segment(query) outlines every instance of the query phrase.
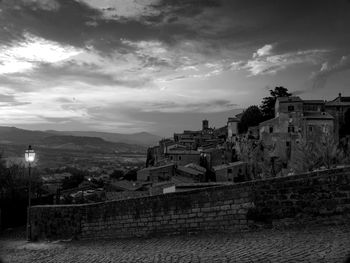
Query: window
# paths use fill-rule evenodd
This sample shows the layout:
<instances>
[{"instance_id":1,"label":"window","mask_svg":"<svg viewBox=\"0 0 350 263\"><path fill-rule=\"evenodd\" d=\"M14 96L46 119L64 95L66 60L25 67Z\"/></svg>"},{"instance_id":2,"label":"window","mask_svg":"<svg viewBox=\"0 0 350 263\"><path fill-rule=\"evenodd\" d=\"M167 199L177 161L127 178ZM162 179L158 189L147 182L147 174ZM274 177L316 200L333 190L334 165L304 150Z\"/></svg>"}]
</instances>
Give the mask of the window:
<instances>
[{"instance_id":1,"label":"window","mask_svg":"<svg viewBox=\"0 0 350 263\"><path fill-rule=\"evenodd\" d=\"M273 133L273 126L270 126L269 128L269 132L272 133Z\"/></svg>"},{"instance_id":2,"label":"window","mask_svg":"<svg viewBox=\"0 0 350 263\"><path fill-rule=\"evenodd\" d=\"M178 156L178 160L181 161L182 157L180 156Z\"/></svg>"},{"instance_id":3,"label":"window","mask_svg":"<svg viewBox=\"0 0 350 263\"><path fill-rule=\"evenodd\" d=\"M313 127L312 126L308 126L308 130L309 132L313 132Z\"/></svg>"},{"instance_id":4,"label":"window","mask_svg":"<svg viewBox=\"0 0 350 263\"><path fill-rule=\"evenodd\" d=\"M295 131L295 130L294 126L288 126L288 133L294 133Z\"/></svg>"},{"instance_id":5,"label":"window","mask_svg":"<svg viewBox=\"0 0 350 263\"><path fill-rule=\"evenodd\" d=\"M170 156L170 160L173 160L173 156Z\"/></svg>"},{"instance_id":6,"label":"window","mask_svg":"<svg viewBox=\"0 0 350 263\"><path fill-rule=\"evenodd\" d=\"M289 105L288 107L288 111L291 112L295 111L294 110L294 105Z\"/></svg>"},{"instance_id":7,"label":"window","mask_svg":"<svg viewBox=\"0 0 350 263\"><path fill-rule=\"evenodd\" d=\"M290 147L291 144L290 141L287 141L286 144L287 147Z\"/></svg>"},{"instance_id":8,"label":"window","mask_svg":"<svg viewBox=\"0 0 350 263\"><path fill-rule=\"evenodd\" d=\"M229 168L228 171L228 173L232 173L232 168Z\"/></svg>"}]
</instances>

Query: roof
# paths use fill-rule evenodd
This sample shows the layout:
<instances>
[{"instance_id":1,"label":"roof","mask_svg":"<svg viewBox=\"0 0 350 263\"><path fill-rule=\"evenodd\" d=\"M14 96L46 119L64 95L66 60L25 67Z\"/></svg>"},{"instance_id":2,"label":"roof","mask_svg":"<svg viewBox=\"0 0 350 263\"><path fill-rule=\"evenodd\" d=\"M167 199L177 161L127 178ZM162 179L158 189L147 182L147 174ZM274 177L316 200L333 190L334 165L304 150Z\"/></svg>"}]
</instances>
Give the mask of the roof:
<instances>
[{"instance_id":1,"label":"roof","mask_svg":"<svg viewBox=\"0 0 350 263\"><path fill-rule=\"evenodd\" d=\"M140 182L135 182L124 180L120 180L122 181L113 181L109 184L112 186L116 188L121 190L125 190L134 191L139 189L143 187L143 184L138 183Z\"/></svg>"},{"instance_id":2,"label":"roof","mask_svg":"<svg viewBox=\"0 0 350 263\"><path fill-rule=\"evenodd\" d=\"M343 96L342 97L340 93L339 96L334 99L334 100L327 102L326 101L326 106L350 106L350 97Z\"/></svg>"},{"instance_id":3,"label":"roof","mask_svg":"<svg viewBox=\"0 0 350 263\"><path fill-rule=\"evenodd\" d=\"M341 102L350 102L350 97L341 97Z\"/></svg>"},{"instance_id":4,"label":"roof","mask_svg":"<svg viewBox=\"0 0 350 263\"><path fill-rule=\"evenodd\" d=\"M344 101L346 102L333 101L329 101L331 102L326 102L325 105L328 106L350 106L350 102Z\"/></svg>"},{"instance_id":5,"label":"roof","mask_svg":"<svg viewBox=\"0 0 350 263\"><path fill-rule=\"evenodd\" d=\"M197 170L201 172L206 172L206 169L203 167L194 163L188 163L190 164L186 164L185 167L187 167Z\"/></svg>"},{"instance_id":6,"label":"roof","mask_svg":"<svg viewBox=\"0 0 350 263\"><path fill-rule=\"evenodd\" d=\"M228 164L232 167L242 165L248 164L246 162L240 161L236 161L238 162L233 162Z\"/></svg>"},{"instance_id":7,"label":"roof","mask_svg":"<svg viewBox=\"0 0 350 263\"><path fill-rule=\"evenodd\" d=\"M277 99L280 103L289 102L302 102L302 99L300 97L296 96L292 96L290 97L277 97Z\"/></svg>"},{"instance_id":8,"label":"roof","mask_svg":"<svg viewBox=\"0 0 350 263\"><path fill-rule=\"evenodd\" d=\"M236 117L229 117L228 120L228 122L239 122L240 120Z\"/></svg>"},{"instance_id":9,"label":"roof","mask_svg":"<svg viewBox=\"0 0 350 263\"><path fill-rule=\"evenodd\" d=\"M202 132L203 131L198 131L184 130L182 134L187 134L185 135L190 134L201 134Z\"/></svg>"},{"instance_id":10,"label":"roof","mask_svg":"<svg viewBox=\"0 0 350 263\"><path fill-rule=\"evenodd\" d=\"M278 120L279 117L277 117L264 121L260 123L259 124L259 129L261 125L265 125L268 124L273 123Z\"/></svg>"},{"instance_id":11,"label":"roof","mask_svg":"<svg viewBox=\"0 0 350 263\"><path fill-rule=\"evenodd\" d=\"M167 164L160 166L150 167L142 169L143 170L155 170L164 168L168 168L169 167L174 166L174 163L167 163Z\"/></svg>"},{"instance_id":12,"label":"roof","mask_svg":"<svg viewBox=\"0 0 350 263\"><path fill-rule=\"evenodd\" d=\"M152 183L151 187L154 188L165 188L173 186L175 186L175 183L170 181L165 181L167 182L160 182Z\"/></svg>"},{"instance_id":13,"label":"roof","mask_svg":"<svg viewBox=\"0 0 350 263\"><path fill-rule=\"evenodd\" d=\"M186 146L179 143L176 143L166 146L169 147L169 150L179 148L186 148ZM173 148L170 148L171 147Z\"/></svg>"},{"instance_id":14,"label":"roof","mask_svg":"<svg viewBox=\"0 0 350 263\"><path fill-rule=\"evenodd\" d=\"M193 175L204 174L204 172L200 171L197 170L189 167L183 166L178 166L177 169L178 170L182 172L183 172Z\"/></svg>"},{"instance_id":15,"label":"roof","mask_svg":"<svg viewBox=\"0 0 350 263\"><path fill-rule=\"evenodd\" d=\"M243 112L240 113L235 115L235 117L239 119L240 120L243 115Z\"/></svg>"},{"instance_id":16,"label":"roof","mask_svg":"<svg viewBox=\"0 0 350 263\"><path fill-rule=\"evenodd\" d=\"M195 179L183 176L176 175L176 176L171 177L171 182L175 183L175 185L186 183L195 183Z\"/></svg>"},{"instance_id":17,"label":"roof","mask_svg":"<svg viewBox=\"0 0 350 263\"><path fill-rule=\"evenodd\" d=\"M192 143L196 141L193 139L181 139L178 141L183 143L186 142L191 142Z\"/></svg>"},{"instance_id":18,"label":"roof","mask_svg":"<svg viewBox=\"0 0 350 263\"><path fill-rule=\"evenodd\" d=\"M306 104L323 104L326 102L322 100L303 100L303 103Z\"/></svg>"},{"instance_id":19,"label":"roof","mask_svg":"<svg viewBox=\"0 0 350 263\"><path fill-rule=\"evenodd\" d=\"M235 162L227 164L223 164L215 166L213 166L214 171L216 171L229 168L238 166L246 164L245 162L239 161L237 162Z\"/></svg>"},{"instance_id":20,"label":"roof","mask_svg":"<svg viewBox=\"0 0 350 263\"><path fill-rule=\"evenodd\" d=\"M304 112L304 114L303 118L306 119L325 119L332 120L335 118L328 113L326 112Z\"/></svg>"},{"instance_id":21,"label":"roof","mask_svg":"<svg viewBox=\"0 0 350 263\"><path fill-rule=\"evenodd\" d=\"M200 153L200 152L193 150L173 150L175 151L170 151L170 152L166 154L170 155L168 154L173 154L177 155L175 154L188 155L199 155Z\"/></svg>"},{"instance_id":22,"label":"roof","mask_svg":"<svg viewBox=\"0 0 350 263\"><path fill-rule=\"evenodd\" d=\"M216 171L229 168L230 166L227 164L223 164L215 166L212 167L214 171Z\"/></svg>"}]
</instances>

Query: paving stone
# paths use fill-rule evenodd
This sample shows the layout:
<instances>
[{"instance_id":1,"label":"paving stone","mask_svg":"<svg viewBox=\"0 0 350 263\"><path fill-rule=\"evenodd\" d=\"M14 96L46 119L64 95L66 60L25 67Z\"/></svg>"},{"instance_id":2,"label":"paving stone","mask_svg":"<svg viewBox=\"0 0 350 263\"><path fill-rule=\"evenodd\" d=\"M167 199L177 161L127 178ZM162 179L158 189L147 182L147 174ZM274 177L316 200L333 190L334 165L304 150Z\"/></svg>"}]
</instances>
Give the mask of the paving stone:
<instances>
[{"instance_id":1,"label":"paving stone","mask_svg":"<svg viewBox=\"0 0 350 263\"><path fill-rule=\"evenodd\" d=\"M255 232L235 233L168 236L153 238L143 238L100 240L45 242L28 242L21 236L6 236L0 238L0 254L5 263L35 262L44 263L69 262L90 263L125 262L139 262L143 263L164 262L176 263L185 262L294 262L318 262L343 263L350 252L350 225L339 225L337 226L327 226L295 228L281 230L273 229L266 229Z\"/></svg>"}]
</instances>

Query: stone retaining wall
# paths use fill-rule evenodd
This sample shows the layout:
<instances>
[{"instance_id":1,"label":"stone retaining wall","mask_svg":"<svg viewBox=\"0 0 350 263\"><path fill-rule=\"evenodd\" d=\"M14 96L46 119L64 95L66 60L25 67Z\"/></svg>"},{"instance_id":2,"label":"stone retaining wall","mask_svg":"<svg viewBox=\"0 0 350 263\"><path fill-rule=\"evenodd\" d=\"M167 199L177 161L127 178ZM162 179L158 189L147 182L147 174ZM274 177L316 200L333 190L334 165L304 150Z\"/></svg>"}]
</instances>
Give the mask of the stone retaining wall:
<instances>
[{"instance_id":1,"label":"stone retaining wall","mask_svg":"<svg viewBox=\"0 0 350 263\"><path fill-rule=\"evenodd\" d=\"M32 239L45 238L49 239L68 238L125 237L210 231L237 231L246 230L258 224L277 224L285 222L294 222L307 224L317 222L341 222L349 219L350 211L350 168L340 168L331 170L256 181L215 187L185 192L92 204L75 205L37 206L31 208Z\"/></svg>"}]
</instances>

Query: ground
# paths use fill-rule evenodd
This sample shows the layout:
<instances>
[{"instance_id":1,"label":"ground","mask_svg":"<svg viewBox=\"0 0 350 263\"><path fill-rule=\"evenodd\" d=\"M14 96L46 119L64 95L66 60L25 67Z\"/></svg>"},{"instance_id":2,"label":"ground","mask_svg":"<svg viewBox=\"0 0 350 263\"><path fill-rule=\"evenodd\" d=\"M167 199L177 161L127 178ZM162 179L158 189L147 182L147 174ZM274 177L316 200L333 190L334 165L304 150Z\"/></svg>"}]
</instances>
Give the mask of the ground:
<instances>
[{"instance_id":1,"label":"ground","mask_svg":"<svg viewBox=\"0 0 350 263\"><path fill-rule=\"evenodd\" d=\"M0 254L5 263L30 262L75 262L79 263L104 262L215 262L345 262L350 253L350 225L303 227L283 230L273 229L266 229L253 232L238 233L208 234L149 238L73 241L64 240L52 242L26 242L23 234L4 233L0 239Z\"/></svg>"}]
</instances>

